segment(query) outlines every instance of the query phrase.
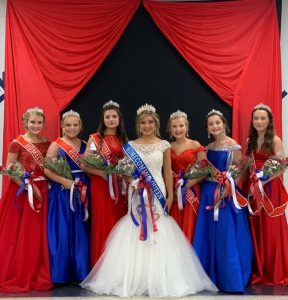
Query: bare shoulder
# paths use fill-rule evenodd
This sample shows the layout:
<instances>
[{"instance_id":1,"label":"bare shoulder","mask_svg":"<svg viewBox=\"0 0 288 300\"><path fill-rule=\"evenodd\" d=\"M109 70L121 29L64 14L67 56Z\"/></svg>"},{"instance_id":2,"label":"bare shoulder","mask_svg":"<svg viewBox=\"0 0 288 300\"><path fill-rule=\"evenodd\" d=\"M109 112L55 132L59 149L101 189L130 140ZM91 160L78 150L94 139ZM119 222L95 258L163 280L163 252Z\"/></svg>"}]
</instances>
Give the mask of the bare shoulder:
<instances>
[{"instance_id":1,"label":"bare shoulder","mask_svg":"<svg viewBox=\"0 0 288 300\"><path fill-rule=\"evenodd\" d=\"M200 147L201 145L198 141L190 139L190 142L189 140L190 144L189 142L190 145L192 149L194 149Z\"/></svg>"},{"instance_id":2,"label":"bare shoulder","mask_svg":"<svg viewBox=\"0 0 288 300\"><path fill-rule=\"evenodd\" d=\"M49 149L51 149L56 150L54 149L58 150L59 146L55 141L54 141L50 144Z\"/></svg>"},{"instance_id":3,"label":"bare shoulder","mask_svg":"<svg viewBox=\"0 0 288 300\"><path fill-rule=\"evenodd\" d=\"M230 146L238 145L237 141L236 141L232 138L228 137L227 143L229 147Z\"/></svg>"},{"instance_id":4,"label":"bare shoulder","mask_svg":"<svg viewBox=\"0 0 288 300\"><path fill-rule=\"evenodd\" d=\"M273 139L273 143L276 145L282 144L282 141L280 137L275 135Z\"/></svg>"}]
</instances>

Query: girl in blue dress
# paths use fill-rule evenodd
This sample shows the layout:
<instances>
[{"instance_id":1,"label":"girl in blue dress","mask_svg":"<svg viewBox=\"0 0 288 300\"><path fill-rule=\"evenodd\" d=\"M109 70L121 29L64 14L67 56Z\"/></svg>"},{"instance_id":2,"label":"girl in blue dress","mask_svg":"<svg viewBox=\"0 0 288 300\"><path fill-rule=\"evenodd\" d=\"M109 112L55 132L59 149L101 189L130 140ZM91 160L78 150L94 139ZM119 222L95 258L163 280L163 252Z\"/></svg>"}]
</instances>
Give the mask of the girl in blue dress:
<instances>
[{"instance_id":1,"label":"girl in blue dress","mask_svg":"<svg viewBox=\"0 0 288 300\"><path fill-rule=\"evenodd\" d=\"M247 209L240 206L238 202L238 198L244 200L238 192L234 193L234 197L228 195L227 188L220 189L220 183L227 184L227 176L226 172L231 164L240 163L242 159L241 146L237 144L235 140L227 136L228 129L227 122L223 115L220 111L213 110L208 113L206 120L208 135L213 137L214 141L208 145L207 157L209 161L216 169L218 177L207 177L202 184L200 203L193 242L193 246L197 253L203 266L207 273L219 289L226 292L243 292L250 278L252 261L252 246L247 215ZM222 201L219 202L220 206L216 205L219 194Z\"/></svg>"},{"instance_id":2,"label":"girl in blue dress","mask_svg":"<svg viewBox=\"0 0 288 300\"><path fill-rule=\"evenodd\" d=\"M48 213L48 222L47 227L51 274L51 279L53 283L59 283L78 282L84 279L89 273L89 236L87 195L88 193L88 176L80 169L79 155L85 152L86 144L77 137L82 128L82 122L80 116L77 112L71 110L63 114L61 124L63 136L55 140L50 146L47 152L47 157L56 158L62 157L66 159L70 167L73 179L67 179L46 168L45 173L51 180L51 188L49 192Z\"/></svg>"}]
</instances>

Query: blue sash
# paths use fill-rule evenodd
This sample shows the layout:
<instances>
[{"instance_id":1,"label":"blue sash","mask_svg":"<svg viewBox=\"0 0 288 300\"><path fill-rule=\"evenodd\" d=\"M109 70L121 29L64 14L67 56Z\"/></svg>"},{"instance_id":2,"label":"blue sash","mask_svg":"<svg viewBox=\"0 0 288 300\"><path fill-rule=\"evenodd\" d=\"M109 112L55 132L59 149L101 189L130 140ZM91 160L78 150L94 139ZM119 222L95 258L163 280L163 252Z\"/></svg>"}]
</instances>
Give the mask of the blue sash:
<instances>
[{"instance_id":1,"label":"blue sash","mask_svg":"<svg viewBox=\"0 0 288 300\"><path fill-rule=\"evenodd\" d=\"M154 194L157 198L162 206L164 212L166 213L164 209L165 203L166 203L166 199L163 194L157 183L153 177L151 173L141 158L132 146L128 143L123 146L123 149L126 154L131 160L134 164L137 170L140 174L143 172L146 174L149 179L150 185L151 183L151 188Z\"/></svg>"}]
</instances>

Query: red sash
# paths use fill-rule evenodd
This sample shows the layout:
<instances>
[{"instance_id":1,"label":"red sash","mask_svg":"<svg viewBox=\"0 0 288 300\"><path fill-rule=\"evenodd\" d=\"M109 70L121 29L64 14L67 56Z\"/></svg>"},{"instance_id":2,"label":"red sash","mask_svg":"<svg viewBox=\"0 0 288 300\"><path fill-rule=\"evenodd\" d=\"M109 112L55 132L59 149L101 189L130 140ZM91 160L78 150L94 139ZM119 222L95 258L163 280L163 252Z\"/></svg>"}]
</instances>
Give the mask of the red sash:
<instances>
[{"instance_id":1,"label":"red sash","mask_svg":"<svg viewBox=\"0 0 288 300\"><path fill-rule=\"evenodd\" d=\"M68 144L61 138L57 138L57 140L55 142L61 149L65 151L70 158L76 163L79 168L80 168L81 163L79 159L79 154L72 146Z\"/></svg>"},{"instance_id":2,"label":"red sash","mask_svg":"<svg viewBox=\"0 0 288 300\"><path fill-rule=\"evenodd\" d=\"M111 153L112 153L108 145L103 138L101 146L100 148L100 143L101 143L99 135L96 133L95 133L91 135L91 136L94 142L97 149L102 157L107 161L111 161Z\"/></svg>"},{"instance_id":3,"label":"red sash","mask_svg":"<svg viewBox=\"0 0 288 300\"><path fill-rule=\"evenodd\" d=\"M219 184L224 183L226 186L227 182L225 178L225 174L226 172L223 173L218 170L212 163L208 161L210 166L214 171L216 175L216 177L215 178L218 183ZM240 193L236 190L237 201L238 203L241 207L245 207L247 204L248 203L246 198ZM230 188L228 186L228 192Z\"/></svg>"},{"instance_id":4,"label":"red sash","mask_svg":"<svg viewBox=\"0 0 288 300\"><path fill-rule=\"evenodd\" d=\"M199 201L197 197L194 194L191 189L185 189L185 195L186 199L192 207L196 215L197 215L199 206ZM179 184L178 182L180 178L181 180L181 176L176 174L175 172L171 172L173 173L173 178L175 183L174 186L177 192L178 186L179 188ZM178 197L178 196L179 195L175 196Z\"/></svg>"},{"instance_id":5,"label":"red sash","mask_svg":"<svg viewBox=\"0 0 288 300\"><path fill-rule=\"evenodd\" d=\"M40 191L36 184L34 182L41 180L47 180L42 176L34 177L33 171L29 176L29 177L25 178L22 184L17 193L17 194L22 192L23 191L25 187L27 187L28 193L28 201L30 206L35 212L39 212L42 207L42 203L43 199ZM43 156L41 153L37 147L36 147L31 143L27 141L24 137L20 135L14 141L18 142L24 149L28 151L40 168L42 171L44 168L43 162L44 160ZM37 194L38 200L34 205L34 200L33 193ZM16 198L18 197L17 195Z\"/></svg>"},{"instance_id":6,"label":"red sash","mask_svg":"<svg viewBox=\"0 0 288 300\"><path fill-rule=\"evenodd\" d=\"M26 140L25 139L24 137L20 135L14 141L18 142L19 144L29 152L35 161L41 169L42 171L44 168L43 163L44 159L43 156L37 147L36 147L31 143Z\"/></svg>"},{"instance_id":7,"label":"red sash","mask_svg":"<svg viewBox=\"0 0 288 300\"><path fill-rule=\"evenodd\" d=\"M198 199L190 189L187 189L186 192L186 198L189 203L192 207L195 213L196 216L198 213L199 204L199 200Z\"/></svg>"},{"instance_id":8,"label":"red sash","mask_svg":"<svg viewBox=\"0 0 288 300\"><path fill-rule=\"evenodd\" d=\"M112 152L107 144L103 138L102 142L102 144L100 140L99 134L95 133L91 135L91 136L96 147L99 153L109 165L112 159L111 155L113 153ZM120 183L116 174L108 174L108 183L109 193L112 200L116 200L116 204L118 200L120 193L119 191L120 189L119 185ZM120 181L124 180L122 177ZM100 142L101 144L101 148L100 146Z\"/></svg>"},{"instance_id":9,"label":"red sash","mask_svg":"<svg viewBox=\"0 0 288 300\"><path fill-rule=\"evenodd\" d=\"M255 212L252 209L250 205L249 206L249 210L251 214L255 215L259 215L260 211L263 207L268 216L272 217L276 217L281 215L284 214L287 206L288 201L287 201L283 204L277 207L274 207L271 201L265 192L260 190L259 184L262 184L259 178L257 178L256 167L255 159L253 153L251 156L252 162L249 167L250 174L249 179L250 182L249 187L249 192L252 196L252 201L250 202L256 202L256 206L257 208ZM279 178L281 187L284 191L285 189L283 182L281 178Z\"/></svg>"},{"instance_id":10,"label":"red sash","mask_svg":"<svg viewBox=\"0 0 288 300\"><path fill-rule=\"evenodd\" d=\"M80 203L84 206L85 214L84 220L85 222L88 218L89 214L88 213L88 200L86 196L87 190L87 185L82 182L78 177L74 182L71 188L70 193L70 207L73 212L75 212L74 206L73 203L73 199L74 187L76 187L78 191L80 198L79 196ZM55 142L59 147L67 153L67 154L80 169L82 168L80 166L81 162L79 159L79 154L75 149L75 148L68 144L62 139L61 138L57 138Z\"/></svg>"}]
</instances>

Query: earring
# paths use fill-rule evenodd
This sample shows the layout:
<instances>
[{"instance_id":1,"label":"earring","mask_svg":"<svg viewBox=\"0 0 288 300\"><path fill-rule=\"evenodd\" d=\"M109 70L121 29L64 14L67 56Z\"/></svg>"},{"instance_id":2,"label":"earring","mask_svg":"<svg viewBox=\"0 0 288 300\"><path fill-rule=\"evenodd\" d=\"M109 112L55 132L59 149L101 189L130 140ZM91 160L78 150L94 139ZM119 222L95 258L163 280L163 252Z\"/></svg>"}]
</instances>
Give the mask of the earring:
<instances>
[{"instance_id":1,"label":"earring","mask_svg":"<svg viewBox=\"0 0 288 300\"><path fill-rule=\"evenodd\" d=\"M208 131L208 139L212 138L211 137L210 133Z\"/></svg>"}]
</instances>

